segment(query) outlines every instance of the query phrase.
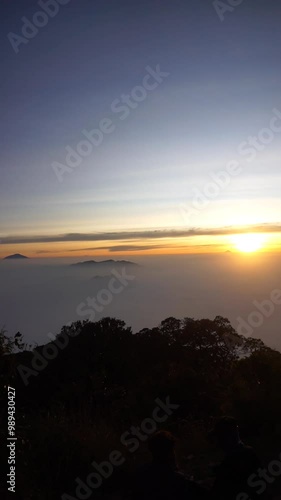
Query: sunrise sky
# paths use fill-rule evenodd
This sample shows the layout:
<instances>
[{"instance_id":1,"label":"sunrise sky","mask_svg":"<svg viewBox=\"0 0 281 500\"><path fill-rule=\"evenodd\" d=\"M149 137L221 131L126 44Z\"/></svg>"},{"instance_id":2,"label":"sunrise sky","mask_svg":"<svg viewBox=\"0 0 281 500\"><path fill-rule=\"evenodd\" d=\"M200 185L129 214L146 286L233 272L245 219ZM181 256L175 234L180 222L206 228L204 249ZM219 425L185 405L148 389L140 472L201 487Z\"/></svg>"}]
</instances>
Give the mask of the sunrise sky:
<instances>
[{"instance_id":1,"label":"sunrise sky","mask_svg":"<svg viewBox=\"0 0 281 500\"><path fill-rule=\"evenodd\" d=\"M23 15L30 20L39 7L32 1L29 9L18 1L8 3L2 29L1 55L3 60L2 105L0 203L0 257L17 252L33 257L120 254L206 252L238 249L233 233L264 233L261 250L281 250L281 181L280 158L281 130L280 3L275 0L244 2L220 20L211 1L186 0L129 1L71 1L32 38L15 53L6 35L10 32L21 34ZM53 167L55 161L66 165L66 146L76 149L79 142L86 139L82 131L96 129L105 117L112 123L112 130L76 167L65 172L60 180ZM150 89L141 101L131 100L126 113L116 112L116 104L141 85L149 72ZM166 75L152 90L154 81L147 67L156 70L157 64ZM235 162L235 176L227 170Z\"/></svg>"}]
</instances>

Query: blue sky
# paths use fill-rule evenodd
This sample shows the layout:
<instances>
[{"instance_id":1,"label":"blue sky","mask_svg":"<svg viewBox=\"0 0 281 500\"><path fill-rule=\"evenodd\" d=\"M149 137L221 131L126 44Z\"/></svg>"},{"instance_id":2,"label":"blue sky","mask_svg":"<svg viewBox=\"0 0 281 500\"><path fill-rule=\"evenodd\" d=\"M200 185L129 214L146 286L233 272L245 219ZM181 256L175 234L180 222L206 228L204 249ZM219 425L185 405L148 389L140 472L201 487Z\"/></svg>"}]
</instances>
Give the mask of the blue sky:
<instances>
[{"instance_id":1,"label":"blue sky","mask_svg":"<svg viewBox=\"0 0 281 500\"><path fill-rule=\"evenodd\" d=\"M211 1L154 0L141 2L123 1L71 1L66 5L61 5L58 14L15 54L7 36L8 32L21 33L23 15L29 19L40 9L35 1L7 2L2 29L1 55L3 60L2 93L2 149L0 199L1 237L79 233L188 228L195 227L206 228L268 223L277 224L280 220L280 199L281 177L279 156L281 133L275 133L271 142L250 163L236 151L240 143L269 125L274 109L281 110L280 81L281 77L280 58L281 47L280 22L281 6L274 0L245 0L221 22ZM82 130L96 128L103 118L111 118L116 128L81 164L59 182L51 166L54 161L65 163L65 146L75 147L83 137ZM244 170L202 210L186 221L179 206L193 207L194 187L202 190L211 179L210 174L224 169L230 160L238 160ZM156 68L157 64L170 75L134 109L126 120L121 121L111 110L112 102L141 84L147 72L146 67ZM0 251L5 253L13 248L4 247Z\"/></svg>"}]
</instances>

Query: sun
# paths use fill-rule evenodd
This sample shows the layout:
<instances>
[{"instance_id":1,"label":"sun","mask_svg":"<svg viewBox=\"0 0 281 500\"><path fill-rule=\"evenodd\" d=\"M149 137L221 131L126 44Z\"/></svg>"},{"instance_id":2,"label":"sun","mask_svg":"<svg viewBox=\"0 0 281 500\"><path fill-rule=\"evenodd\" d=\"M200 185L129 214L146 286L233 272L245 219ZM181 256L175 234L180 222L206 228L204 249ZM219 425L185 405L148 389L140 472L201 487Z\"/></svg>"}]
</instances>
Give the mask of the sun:
<instances>
[{"instance_id":1,"label":"sun","mask_svg":"<svg viewBox=\"0 0 281 500\"><path fill-rule=\"evenodd\" d=\"M264 234L254 233L247 233L245 234L240 234L233 236L233 241L235 245L237 250L244 253L251 253L256 252L262 249L263 248L265 243L266 237Z\"/></svg>"}]
</instances>

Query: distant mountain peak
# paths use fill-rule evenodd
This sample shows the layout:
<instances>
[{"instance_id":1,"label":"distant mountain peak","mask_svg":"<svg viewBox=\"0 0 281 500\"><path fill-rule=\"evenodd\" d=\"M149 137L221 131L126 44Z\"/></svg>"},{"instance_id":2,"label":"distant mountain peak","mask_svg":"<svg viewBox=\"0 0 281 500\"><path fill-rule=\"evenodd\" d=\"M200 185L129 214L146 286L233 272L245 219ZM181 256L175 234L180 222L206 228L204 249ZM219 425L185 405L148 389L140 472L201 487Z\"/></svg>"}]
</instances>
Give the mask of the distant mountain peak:
<instances>
[{"instance_id":1,"label":"distant mountain peak","mask_svg":"<svg viewBox=\"0 0 281 500\"><path fill-rule=\"evenodd\" d=\"M21 254L13 254L8 256L7 256L2 260L17 259L27 259L29 258Z\"/></svg>"}]
</instances>

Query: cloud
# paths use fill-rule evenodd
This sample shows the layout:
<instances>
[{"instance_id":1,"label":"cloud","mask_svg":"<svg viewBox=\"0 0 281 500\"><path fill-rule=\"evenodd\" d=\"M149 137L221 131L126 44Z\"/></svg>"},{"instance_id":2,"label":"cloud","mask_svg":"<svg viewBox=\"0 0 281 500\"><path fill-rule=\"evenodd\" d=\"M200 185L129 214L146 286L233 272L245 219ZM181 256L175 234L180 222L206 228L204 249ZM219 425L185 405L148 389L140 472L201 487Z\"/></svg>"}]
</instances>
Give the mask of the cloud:
<instances>
[{"instance_id":1,"label":"cloud","mask_svg":"<svg viewBox=\"0 0 281 500\"><path fill-rule=\"evenodd\" d=\"M160 249L168 247L172 245L117 245L113 246L107 245L109 246L91 247L71 249L67 251L72 252L91 251L102 250L106 250L110 252L128 251L149 250L157 248Z\"/></svg>"},{"instance_id":2,"label":"cloud","mask_svg":"<svg viewBox=\"0 0 281 500\"><path fill-rule=\"evenodd\" d=\"M136 231L118 232L90 233L72 233L57 235L20 236L9 236L3 237L0 241L1 245L14 244L39 243L68 242L105 241L110 241L150 239L183 238L198 236L219 236L244 233L252 232L275 233L281 233L281 224L274 224L266 223L264 224L248 226L215 228L209 229L204 228L180 229L169 229Z\"/></svg>"},{"instance_id":3,"label":"cloud","mask_svg":"<svg viewBox=\"0 0 281 500\"><path fill-rule=\"evenodd\" d=\"M161 249L169 247L169 245L120 245L115 245L117 246L105 247L101 247L98 249L106 249L110 252L130 251L144 251L154 249Z\"/></svg>"},{"instance_id":4,"label":"cloud","mask_svg":"<svg viewBox=\"0 0 281 500\"><path fill-rule=\"evenodd\" d=\"M36 254L44 254L53 253L53 252L45 250L38 250L40 251L36 251Z\"/></svg>"}]
</instances>

